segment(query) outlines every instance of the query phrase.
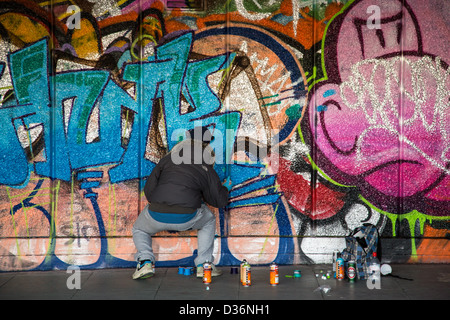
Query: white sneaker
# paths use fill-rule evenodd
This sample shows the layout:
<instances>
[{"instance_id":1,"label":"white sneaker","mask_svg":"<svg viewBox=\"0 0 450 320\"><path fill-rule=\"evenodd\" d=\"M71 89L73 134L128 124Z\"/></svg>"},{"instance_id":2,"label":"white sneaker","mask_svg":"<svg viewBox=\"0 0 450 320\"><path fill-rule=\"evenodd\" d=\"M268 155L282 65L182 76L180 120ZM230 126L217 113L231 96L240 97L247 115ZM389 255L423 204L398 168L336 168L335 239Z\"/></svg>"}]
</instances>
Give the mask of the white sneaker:
<instances>
[{"instance_id":1,"label":"white sneaker","mask_svg":"<svg viewBox=\"0 0 450 320\"><path fill-rule=\"evenodd\" d=\"M139 279L145 279L153 276L155 272L154 264L149 260L145 260L143 261L138 263L136 270L133 275L132 277L134 280Z\"/></svg>"},{"instance_id":2,"label":"white sneaker","mask_svg":"<svg viewBox=\"0 0 450 320\"><path fill-rule=\"evenodd\" d=\"M221 270L217 269L215 265L213 264L211 264L211 268L212 268L211 272L211 276L214 277L214 276L218 276L222 275L223 272ZM203 276L203 267L204 266L200 265L198 266L197 267L197 278L202 278Z\"/></svg>"}]
</instances>

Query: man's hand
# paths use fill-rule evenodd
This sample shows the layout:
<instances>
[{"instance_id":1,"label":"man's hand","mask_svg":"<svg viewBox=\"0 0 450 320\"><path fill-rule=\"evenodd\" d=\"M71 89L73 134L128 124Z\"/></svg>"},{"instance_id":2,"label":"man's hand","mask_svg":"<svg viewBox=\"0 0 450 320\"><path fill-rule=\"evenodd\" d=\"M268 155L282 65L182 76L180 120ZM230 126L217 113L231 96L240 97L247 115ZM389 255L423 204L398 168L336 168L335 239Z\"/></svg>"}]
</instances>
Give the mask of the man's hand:
<instances>
[{"instance_id":1,"label":"man's hand","mask_svg":"<svg viewBox=\"0 0 450 320\"><path fill-rule=\"evenodd\" d=\"M227 177L223 182L222 184L230 191L232 187L232 182L230 178L231 177Z\"/></svg>"}]
</instances>

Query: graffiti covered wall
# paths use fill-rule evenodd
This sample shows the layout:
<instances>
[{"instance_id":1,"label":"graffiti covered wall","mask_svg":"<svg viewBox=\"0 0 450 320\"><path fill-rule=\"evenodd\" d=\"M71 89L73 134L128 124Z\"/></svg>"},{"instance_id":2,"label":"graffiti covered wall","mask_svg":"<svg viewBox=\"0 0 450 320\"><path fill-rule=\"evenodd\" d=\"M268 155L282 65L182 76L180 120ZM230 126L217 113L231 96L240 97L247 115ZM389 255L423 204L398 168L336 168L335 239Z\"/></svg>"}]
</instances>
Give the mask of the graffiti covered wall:
<instances>
[{"instance_id":1,"label":"graffiti covered wall","mask_svg":"<svg viewBox=\"0 0 450 320\"><path fill-rule=\"evenodd\" d=\"M0 271L65 269L72 264L85 268L135 267L131 227L146 203L141 187L159 159L183 137L185 131L201 124L214 132L215 169L222 180L230 176L233 183L228 207L214 210L217 217L215 264L233 265L245 258L253 264L329 263L333 251L343 249L346 235L366 221L377 225L382 237L384 262L450 262L449 237L450 197L449 22L450 2L443 0L346 0L218 0L170 1L137 0L5 1L0 1L0 133ZM163 232L154 238L157 266L190 265L196 254L196 232L190 231L177 233Z\"/></svg>"}]
</instances>

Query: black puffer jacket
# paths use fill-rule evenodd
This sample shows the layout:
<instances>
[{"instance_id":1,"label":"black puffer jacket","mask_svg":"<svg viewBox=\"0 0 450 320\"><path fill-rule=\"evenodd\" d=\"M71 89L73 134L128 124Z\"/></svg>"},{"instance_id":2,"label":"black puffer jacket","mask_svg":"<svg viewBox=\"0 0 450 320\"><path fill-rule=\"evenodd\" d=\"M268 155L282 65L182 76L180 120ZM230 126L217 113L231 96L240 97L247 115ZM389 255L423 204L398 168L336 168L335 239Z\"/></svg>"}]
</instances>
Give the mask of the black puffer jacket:
<instances>
[{"instance_id":1,"label":"black puffer jacket","mask_svg":"<svg viewBox=\"0 0 450 320\"><path fill-rule=\"evenodd\" d=\"M150 204L149 209L153 211L168 213L191 213L197 210L201 205L203 201L212 206L219 208L226 206L228 202L228 189L223 186L217 174L212 165L214 161L212 149L203 145L200 141L192 140L185 140L174 147L171 152L162 158L153 170L144 187L144 192L147 199Z\"/></svg>"}]
</instances>

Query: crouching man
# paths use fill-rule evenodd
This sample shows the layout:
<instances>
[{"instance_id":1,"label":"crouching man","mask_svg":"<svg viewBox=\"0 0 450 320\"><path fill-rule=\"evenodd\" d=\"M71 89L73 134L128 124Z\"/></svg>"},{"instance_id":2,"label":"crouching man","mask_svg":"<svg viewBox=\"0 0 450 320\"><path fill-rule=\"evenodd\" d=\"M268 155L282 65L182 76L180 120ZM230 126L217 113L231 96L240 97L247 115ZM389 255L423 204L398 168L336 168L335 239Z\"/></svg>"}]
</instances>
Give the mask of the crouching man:
<instances>
[{"instance_id":1,"label":"crouching man","mask_svg":"<svg viewBox=\"0 0 450 320\"><path fill-rule=\"evenodd\" d=\"M222 183L213 167L214 161L214 153L209 143L213 139L210 131L203 127L196 127L193 133L189 134L187 139L179 143L165 156L158 163L150 174L144 187L144 191L148 204L139 215L133 227L133 240L137 250L136 256L137 264L136 270L133 275L133 279L141 279L153 276L155 272L155 258L152 247L152 236L156 233L162 231L176 231L197 230L198 254L194 261L197 267L197 277L203 277L203 263L207 261L212 262L216 222L216 218L206 204L219 208L225 207L228 202L229 189L232 182L228 179ZM222 275L221 271L212 264L212 276Z\"/></svg>"}]
</instances>

